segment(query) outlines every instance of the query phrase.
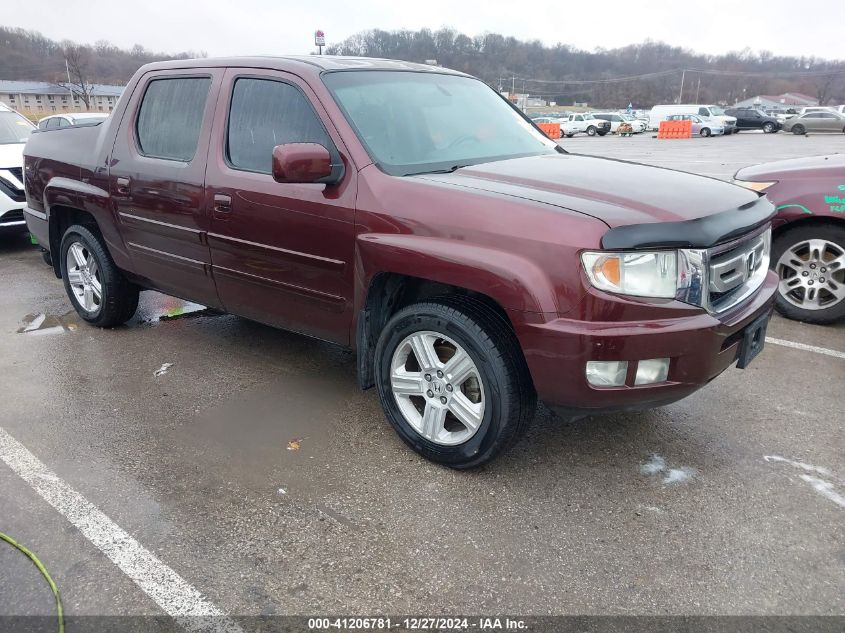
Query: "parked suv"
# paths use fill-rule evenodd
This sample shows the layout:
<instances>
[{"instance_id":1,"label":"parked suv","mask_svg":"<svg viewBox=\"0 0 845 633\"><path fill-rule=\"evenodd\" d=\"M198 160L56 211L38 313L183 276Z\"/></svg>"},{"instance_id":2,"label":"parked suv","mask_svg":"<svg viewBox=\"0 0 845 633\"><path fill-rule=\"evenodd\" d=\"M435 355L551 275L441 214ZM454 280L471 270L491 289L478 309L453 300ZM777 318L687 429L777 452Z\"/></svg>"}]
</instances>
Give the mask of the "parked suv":
<instances>
[{"instance_id":1,"label":"parked suv","mask_svg":"<svg viewBox=\"0 0 845 633\"><path fill-rule=\"evenodd\" d=\"M749 108L726 109L726 114L736 118L736 131L747 130L761 130L765 133L775 133L781 129L782 125L779 120L775 117L767 115L755 109Z\"/></svg>"},{"instance_id":2,"label":"parked suv","mask_svg":"<svg viewBox=\"0 0 845 633\"><path fill-rule=\"evenodd\" d=\"M0 231L26 231L26 225L23 212L25 201L23 179L23 158L22 153L26 142L35 127L28 119L0 103Z\"/></svg>"},{"instance_id":3,"label":"parked suv","mask_svg":"<svg viewBox=\"0 0 845 633\"><path fill-rule=\"evenodd\" d=\"M97 127L75 127L34 133L25 150L28 225L42 245L48 245L73 307L85 321L104 328L125 322L135 312L140 289L150 288L356 349L358 380L363 389L375 386L389 422L408 445L429 459L460 469L483 464L522 435L533 416L537 398L571 415L654 407L686 397L732 366L745 367L761 349L778 278L768 271L771 202L752 190L686 173L567 153L496 92L474 77L436 67L349 57L307 56L181 60L144 65L132 78L111 117Z\"/></svg>"}]
</instances>

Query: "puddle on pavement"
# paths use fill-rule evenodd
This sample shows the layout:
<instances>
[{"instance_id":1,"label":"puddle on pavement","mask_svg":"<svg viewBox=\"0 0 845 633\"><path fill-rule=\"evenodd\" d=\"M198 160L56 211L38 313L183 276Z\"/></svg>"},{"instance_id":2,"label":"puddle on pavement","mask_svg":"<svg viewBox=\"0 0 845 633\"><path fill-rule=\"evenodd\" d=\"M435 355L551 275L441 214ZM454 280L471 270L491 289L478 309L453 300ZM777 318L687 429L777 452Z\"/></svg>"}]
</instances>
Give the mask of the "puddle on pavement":
<instances>
[{"instance_id":1,"label":"puddle on pavement","mask_svg":"<svg viewBox=\"0 0 845 633\"><path fill-rule=\"evenodd\" d=\"M192 444L199 449L200 469L210 468L215 473L222 467L228 471L228 478L254 490L263 490L281 497L322 497L321 471L325 471L326 462L331 460L333 425L342 415L347 396L345 389L319 374L280 377L269 382L259 390L235 393L221 405L198 414L196 418L181 428L190 437L176 441Z\"/></svg>"},{"instance_id":2,"label":"puddle on pavement","mask_svg":"<svg viewBox=\"0 0 845 633\"><path fill-rule=\"evenodd\" d=\"M146 302L141 306L133 319L127 323L128 327L158 323L184 319L219 316L223 313L200 304L185 301L164 295L159 295L152 301ZM75 330L84 325L75 311L72 310L60 315L55 315L44 313L35 313L26 315L22 320L22 324L16 333L32 335L44 335L61 333Z\"/></svg>"},{"instance_id":3,"label":"puddle on pavement","mask_svg":"<svg viewBox=\"0 0 845 633\"><path fill-rule=\"evenodd\" d=\"M78 329L80 322L78 316L75 311L70 311L62 315L51 315L43 313L29 314L25 316L22 322L22 326L17 330L17 333L31 335L45 335L61 333Z\"/></svg>"},{"instance_id":4,"label":"puddle on pavement","mask_svg":"<svg viewBox=\"0 0 845 633\"><path fill-rule=\"evenodd\" d=\"M217 316L224 314L201 304L185 301L164 295L157 295L153 302L145 302L139 308L134 321L140 324L152 324L160 322L166 322L183 319Z\"/></svg>"}]
</instances>

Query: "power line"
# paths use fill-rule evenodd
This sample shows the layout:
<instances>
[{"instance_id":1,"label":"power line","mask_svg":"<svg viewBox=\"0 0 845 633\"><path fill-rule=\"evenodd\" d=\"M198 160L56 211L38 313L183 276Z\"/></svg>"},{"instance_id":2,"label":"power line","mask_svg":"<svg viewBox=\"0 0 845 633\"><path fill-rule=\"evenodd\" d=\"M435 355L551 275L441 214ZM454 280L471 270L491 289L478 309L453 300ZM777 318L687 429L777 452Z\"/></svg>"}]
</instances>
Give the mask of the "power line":
<instances>
[{"instance_id":1,"label":"power line","mask_svg":"<svg viewBox=\"0 0 845 633\"><path fill-rule=\"evenodd\" d=\"M566 79L554 80L514 76L515 79L528 84L559 85L595 85L619 83L660 77L678 74L682 74L686 72L722 76L739 76L768 78L781 77L827 77L845 75L845 68L810 71L787 70L762 72L756 71L740 71L717 69L679 68L636 75L587 80L583 79Z\"/></svg>"}]
</instances>

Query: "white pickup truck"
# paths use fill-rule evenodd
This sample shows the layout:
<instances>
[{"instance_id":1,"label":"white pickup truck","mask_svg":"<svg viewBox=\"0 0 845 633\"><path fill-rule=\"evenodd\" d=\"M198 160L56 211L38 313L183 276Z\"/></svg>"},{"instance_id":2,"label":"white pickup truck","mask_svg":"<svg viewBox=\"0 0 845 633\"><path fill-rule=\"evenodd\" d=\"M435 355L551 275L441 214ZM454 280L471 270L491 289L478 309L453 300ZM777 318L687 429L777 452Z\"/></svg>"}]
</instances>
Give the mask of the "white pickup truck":
<instances>
[{"instance_id":1,"label":"white pickup truck","mask_svg":"<svg viewBox=\"0 0 845 633\"><path fill-rule=\"evenodd\" d=\"M577 133L585 133L590 136L598 135L603 136L609 133L611 128L610 122L605 120L599 119L588 113L585 114L575 113L569 115L566 136L570 137Z\"/></svg>"},{"instance_id":2,"label":"white pickup truck","mask_svg":"<svg viewBox=\"0 0 845 633\"><path fill-rule=\"evenodd\" d=\"M620 125L627 122L631 127L633 133L640 133L644 131L647 123L632 116L615 112L595 112L591 114L596 118L603 119L609 121L611 125L611 133L616 133Z\"/></svg>"}]
</instances>

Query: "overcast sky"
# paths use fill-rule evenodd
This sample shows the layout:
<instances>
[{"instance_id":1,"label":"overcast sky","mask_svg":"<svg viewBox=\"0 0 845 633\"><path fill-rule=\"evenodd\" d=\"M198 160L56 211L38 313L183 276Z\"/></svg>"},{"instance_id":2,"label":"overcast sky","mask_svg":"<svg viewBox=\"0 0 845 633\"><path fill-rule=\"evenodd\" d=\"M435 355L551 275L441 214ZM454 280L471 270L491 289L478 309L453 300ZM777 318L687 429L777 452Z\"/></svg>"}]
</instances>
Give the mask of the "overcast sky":
<instances>
[{"instance_id":1,"label":"overcast sky","mask_svg":"<svg viewBox=\"0 0 845 633\"><path fill-rule=\"evenodd\" d=\"M408 29L452 27L469 35L496 32L522 39L538 39L548 46L560 42L589 50L622 46L652 38L706 53L721 53L746 47L778 54L845 58L843 35L844 0L819 0L807 4L790 0L740 0L693 2L677 0L601 1L552 0L548 2L519 2L512 0L463 1L459 0L427 0L418 3L399 0L235 0L107 0L87 5L58 0L40 0L31 10L4 12L2 24L37 30L54 39L70 39L87 44L104 38L125 49L137 43L156 51L205 50L210 56L225 55L304 53L314 52L313 33L317 27L325 31L329 45L366 28Z\"/></svg>"}]
</instances>

